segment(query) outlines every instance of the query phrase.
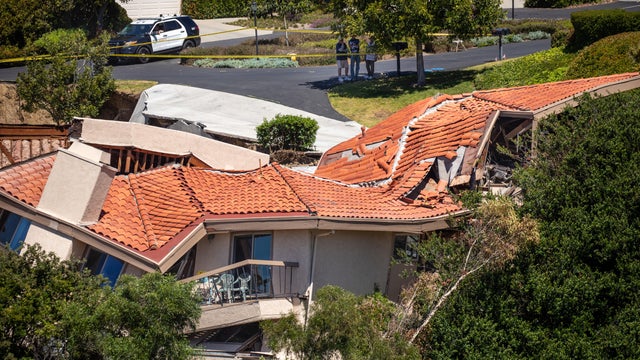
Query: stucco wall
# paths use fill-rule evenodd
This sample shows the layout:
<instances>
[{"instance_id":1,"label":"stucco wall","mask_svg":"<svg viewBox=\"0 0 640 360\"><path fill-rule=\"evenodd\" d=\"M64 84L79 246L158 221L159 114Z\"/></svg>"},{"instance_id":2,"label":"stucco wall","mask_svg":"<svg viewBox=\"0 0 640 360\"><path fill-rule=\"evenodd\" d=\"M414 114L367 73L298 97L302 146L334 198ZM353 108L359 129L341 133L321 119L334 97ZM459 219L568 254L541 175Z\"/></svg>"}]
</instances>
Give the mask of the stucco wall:
<instances>
[{"instance_id":1,"label":"stucco wall","mask_svg":"<svg viewBox=\"0 0 640 360\"><path fill-rule=\"evenodd\" d=\"M129 17L135 19L145 17L156 17L160 15L169 15L180 14L181 4L181 0L132 0L125 4L119 3L126 10Z\"/></svg>"},{"instance_id":2,"label":"stucco wall","mask_svg":"<svg viewBox=\"0 0 640 360\"><path fill-rule=\"evenodd\" d=\"M70 238L52 231L32 222L30 226L24 242L25 245L32 245L39 244L45 252L54 252L61 260L67 260L71 258L73 247L73 240Z\"/></svg>"},{"instance_id":3,"label":"stucco wall","mask_svg":"<svg viewBox=\"0 0 640 360\"><path fill-rule=\"evenodd\" d=\"M297 262L300 266L292 270L292 287L291 292L301 294L305 293L309 283L312 246L311 236L311 232L307 230L293 230L289 231L278 231L274 232L273 241L273 260L279 260L287 262ZM279 286L278 279L274 273L274 287Z\"/></svg>"},{"instance_id":4,"label":"stucco wall","mask_svg":"<svg viewBox=\"0 0 640 360\"><path fill-rule=\"evenodd\" d=\"M393 247L393 238L391 233L381 232L338 232L334 234L318 238L316 249L316 263L314 273L314 292L326 285L335 285L359 295L370 294L377 288L384 293L386 287L388 270Z\"/></svg>"},{"instance_id":5,"label":"stucco wall","mask_svg":"<svg viewBox=\"0 0 640 360\"><path fill-rule=\"evenodd\" d=\"M386 292L390 259L393 249L393 233L379 232L339 231L331 235L324 231L317 238L313 284L314 292L324 285L336 285L360 295L372 293L376 287L382 292ZM273 232L272 259L298 263L299 267L293 271L292 292L304 295L310 283L313 258L313 243L316 233L308 230L283 230ZM195 268L195 273L209 271L229 264L233 233L217 234L213 240L205 238L198 243L198 247ZM273 271L274 288L278 286L276 270Z\"/></svg>"},{"instance_id":6,"label":"stucco wall","mask_svg":"<svg viewBox=\"0 0 640 360\"><path fill-rule=\"evenodd\" d=\"M229 264L230 248L230 234L226 233L216 234L212 239L210 234L198 242L197 247L196 260L194 268L194 274L196 275L200 272L206 272Z\"/></svg>"}]
</instances>

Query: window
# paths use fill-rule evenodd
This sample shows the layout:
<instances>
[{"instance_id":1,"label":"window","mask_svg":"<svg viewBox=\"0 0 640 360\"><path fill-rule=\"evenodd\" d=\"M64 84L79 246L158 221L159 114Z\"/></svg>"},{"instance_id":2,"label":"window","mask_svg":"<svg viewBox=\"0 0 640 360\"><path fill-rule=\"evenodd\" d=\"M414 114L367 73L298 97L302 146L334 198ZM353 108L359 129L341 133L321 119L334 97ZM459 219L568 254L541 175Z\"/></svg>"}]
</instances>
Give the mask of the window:
<instances>
[{"instance_id":1,"label":"window","mask_svg":"<svg viewBox=\"0 0 640 360\"><path fill-rule=\"evenodd\" d=\"M101 252L94 249L90 249L87 255L84 267L90 270L91 274L96 275L101 275L108 279L110 286L114 286L124 266L124 262L123 261L112 256Z\"/></svg>"},{"instance_id":2,"label":"window","mask_svg":"<svg viewBox=\"0 0 640 360\"><path fill-rule=\"evenodd\" d=\"M177 20L171 20L173 21L168 21L164 23L165 32L166 31L179 30L181 27Z\"/></svg>"},{"instance_id":3,"label":"window","mask_svg":"<svg viewBox=\"0 0 640 360\"><path fill-rule=\"evenodd\" d=\"M232 262L236 263L248 259L271 260L272 256L272 234L243 234L234 236L233 254ZM270 266L257 265L252 273L256 280L255 285L259 292L270 292L271 280L271 270ZM245 271L250 271L250 269L245 269Z\"/></svg>"},{"instance_id":4,"label":"window","mask_svg":"<svg viewBox=\"0 0 640 360\"><path fill-rule=\"evenodd\" d=\"M271 242L272 238L271 234L245 234L243 235L238 235L234 237L234 243L233 262L237 262L248 259L271 260Z\"/></svg>"},{"instance_id":5,"label":"window","mask_svg":"<svg viewBox=\"0 0 640 360\"><path fill-rule=\"evenodd\" d=\"M8 245L10 249L15 251L18 250L23 243L30 226L30 221L20 216L5 210L0 210L0 243L3 245Z\"/></svg>"},{"instance_id":6,"label":"window","mask_svg":"<svg viewBox=\"0 0 640 360\"><path fill-rule=\"evenodd\" d=\"M394 259L398 260L403 259L405 254L409 258L414 261L418 261L418 254L416 248L416 244L420 239L420 235L412 234L404 234L400 235L396 235L394 241L394 250L393 255Z\"/></svg>"}]
</instances>

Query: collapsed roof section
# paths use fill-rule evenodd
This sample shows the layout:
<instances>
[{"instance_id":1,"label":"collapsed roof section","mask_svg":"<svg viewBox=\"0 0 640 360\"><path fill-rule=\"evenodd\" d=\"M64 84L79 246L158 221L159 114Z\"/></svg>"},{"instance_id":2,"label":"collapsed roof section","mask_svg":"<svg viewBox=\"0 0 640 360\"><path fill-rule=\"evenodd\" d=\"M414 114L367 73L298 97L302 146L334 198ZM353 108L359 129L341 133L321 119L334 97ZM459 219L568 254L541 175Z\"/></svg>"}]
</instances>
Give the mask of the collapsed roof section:
<instances>
[{"instance_id":1,"label":"collapsed roof section","mask_svg":"<svg viewBox=\"0 0 640 360\"><path fill-rule=\"evenodd\" d=\"M443 95L418 102L400 111L362 134L334 147L325 154L315 175L295 171L276 164L246 168L236 163L235 170L214 170L230 153L223 149L196 146L196 141L212 141L203 138L183 139L173 146L167 147L180 134L164 129L149 140L145 125L131 124L104 139L97 135L114 132L109 124L85 120L81 142L74 143L69 149L14 165L0 170L0 202L44 224L56 224L55 229L87 243L109 247L142 269L166 269L210 231L242 231L249 224L261 230L296 229L320 229L400 231L421 232L445 228L450 215L466 212L448 193L448 188L467 186L479 182L483 187L510 183L510 168L523 158L512 154L526 153L533 142L526 135L540 117L575 103L574 97L585 92L607 94L640 86L640 77L634 73L453 96ZM190 166L173 162L134 172L119 172L111 165L114 156L109 147L122 147L175 155L196 154L202 166Z\"/></svg>"},{"instance_id":2,"label":"collapsed roof section","mask_svg":"<svg viewBox=\"0 0 640 360\"><path fill-rule=\"evenodd\" d=\"M432 197L450 187L472 187L478 184L487 187L509 188L512 170L516 163L522 163L529 156L532 145L531 132L540 118L576 104L575 98L586 93L605 95L640 87L640 78L637 72L607 76L476 92L456 96L442 95L420 101L401 110L360 135L335 146L324 154L315 173L318 176L351 184L355 186L385 187L410 201Z\"/></svg>"}]
</instances>

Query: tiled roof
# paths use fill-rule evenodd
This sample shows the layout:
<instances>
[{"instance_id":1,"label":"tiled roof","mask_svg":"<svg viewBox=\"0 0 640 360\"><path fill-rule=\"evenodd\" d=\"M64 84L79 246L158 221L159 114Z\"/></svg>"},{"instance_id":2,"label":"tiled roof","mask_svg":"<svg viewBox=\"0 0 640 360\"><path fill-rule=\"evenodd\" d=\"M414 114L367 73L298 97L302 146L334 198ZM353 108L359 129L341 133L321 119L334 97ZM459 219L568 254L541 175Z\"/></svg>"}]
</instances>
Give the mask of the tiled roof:
<instances>
[{"instance_id":1,"label":"tiled roof","mask_svg":"<svg viewBox=\"0 0 640 360\"><path fill-rule=\"evenodd\" d=\"M182 232L209 217L302 216L376 222L426 220L462 209L446 192L446 181L432 181L426 177L438 159L454 159L459 155L456 151L461 147L472 149L478 146L489 118L497 110L537 109L595 87L630 77L632 74L501 90L477 92L469 95L435 97L418 102L400 111L361 135L336 146L325 157L315 176L273 164L249 171L222 171L176 166L167 166L136 174L116 176L112 182L98 221L86 227L99 235L143 253L150 253L179 238ZM51 155L0 170L0 191L36 208L56 157ZM525 101L519 99L533 93L544 99Z\"/></svg>"},{"instance_id":2,"label":"tiled roof","mask_svg":"<svg viewBox=\"0 0 640 360\"><path fill-rule=\"evenodd\" d=\"M35 208L38 204L54 162L56 157L54 153L46 156L38 158L28 162L22 163L3 169L0 178L0 189L21 201Z\"/></svg>"},{"instance_id":3,"label":"tiled roof","mask_svg":"<svg viewBox=\"0 0 640 360\"><path fill-rule=\"evenodd\" d=\"M446 95L420 101L401 110L359 136L337 145L324 154L315 173L318 176L351 184L368 185L374 184L394 186L405 191L409 191L422 181L431 168L428 164L438 157L455 158L457 149L464 146L474 152L482 137L490 115L496 111L534 111L606 85L639 76L637 72L600 77L485 91L477 91L466 96L461 95L454 97Z\"/></svg>"},{"instance_id":4,"label":"tiled roof","mask_svg":"<svg viewBox=\"0 0 640 360\"><path fill-rule=\"evenodd\" d=\"M161 247L192 223L207 215L245 214L307 212L306 208L275 170L269 166L255 171L239 173L227 173L193 168L168 166L144 173L118 176L114 179L103 207L103 215L97 223L87 227L103 236L121 243L140 251L151 250Z\"/></svg>"},{"instance_id":5,"label":"tiled roof","mask_svg":"<svg viewBox=\"0 0 640 360\"><path fill-rule=\"evenodd\" d=\"M116 176L112 182L102 208L102 214L97 222L86 227L93 232L141 252L159 249L177 236L182 230L208 216L233 215L238 217L270 214L276 216L290 214L339 218L392 220L423 219L446 214L451 211L461 210L450 198L428 199L407 203L381 188L361 188L322 179L274 164L253 171L241 172L226 172L177 166L168 166L142 173ZM10 168L0 173L0 186L2 190L32 206L36 206L55 157L50 156Z\"/></svg>"},{"instance_id":6,"label":"tiled roof","mask_svg":"<svg viewBox=\"0 0 640 360\"><path fill-rule=\"evenodd\" d=\"M626 73L599 77L571 80L511 88L498 89L483 91L478 91L473 93L474 97L490 101L520 110L537 110L551 104L574 97L585 92L599 87L608 84L638 76L638 73Z\"/></svg>"},{"instance_id":7,"label":"tiled roof","mask_svg":"<svg viewBox=\"0 0 640 360\"><path fill-rule=\"evenodd\" d=\"M451 198L445 197L433 202L433 199L424 199L424 201L407 202L382 188L378 187L370 188L349 186L291 170L278 165L274 165L311 211L321 217L398 220L421 219L434 217L461 210L460 205L453 202Z\"/></svg>"}]
</instances>

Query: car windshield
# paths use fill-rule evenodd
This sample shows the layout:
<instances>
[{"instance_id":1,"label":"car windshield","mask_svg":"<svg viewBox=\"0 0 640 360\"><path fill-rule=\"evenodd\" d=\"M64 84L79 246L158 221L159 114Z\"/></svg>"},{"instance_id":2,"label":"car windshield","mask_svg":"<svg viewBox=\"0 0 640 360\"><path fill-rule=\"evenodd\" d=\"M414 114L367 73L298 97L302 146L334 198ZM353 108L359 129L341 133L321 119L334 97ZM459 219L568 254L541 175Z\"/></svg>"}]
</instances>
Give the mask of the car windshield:
<instances>
[{"instance_id":1,"label":"car windshield","mask_svg":"<svg viewBox=\"0 0 640 360\"><path fill-rule=\"evenodd\" d=\"M129 24L122 30L117 34L125 36L139 35L143 35L151 30L152 24Z\"/></svg>"}]
</instances>

